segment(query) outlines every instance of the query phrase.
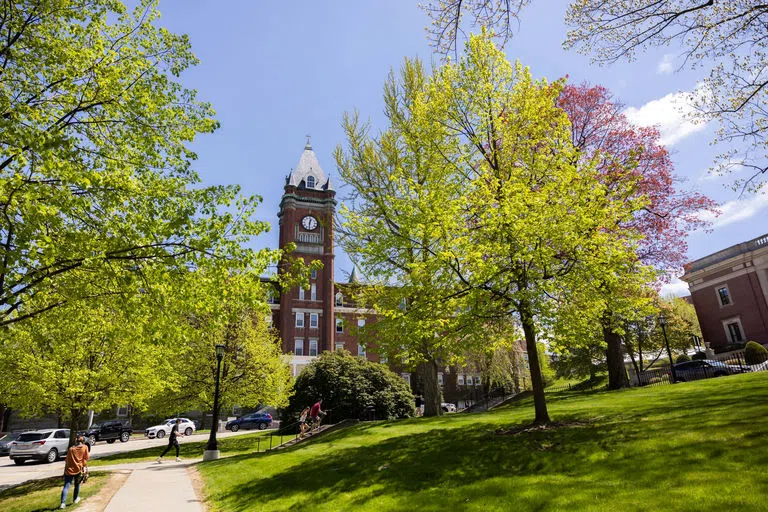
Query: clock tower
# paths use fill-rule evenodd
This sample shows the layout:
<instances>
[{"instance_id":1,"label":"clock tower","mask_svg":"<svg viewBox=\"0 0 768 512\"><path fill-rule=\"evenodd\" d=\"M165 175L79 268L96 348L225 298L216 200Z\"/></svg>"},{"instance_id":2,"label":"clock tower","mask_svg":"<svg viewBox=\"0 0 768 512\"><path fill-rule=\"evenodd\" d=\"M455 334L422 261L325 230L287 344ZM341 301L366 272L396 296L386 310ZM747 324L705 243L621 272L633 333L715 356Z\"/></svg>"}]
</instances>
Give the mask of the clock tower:
<instances>
[{"instance_id":1,"label":"clock tower","mask_svg":"<svg viewBox=\"0 0 768 512\"><path fill-rule=\"evenodd\" d=\"M333 350L335 321L334 310L334 255L333 226L336 201L330 178L326 177L308 140L297 166L287 177L278 215L279 219L279 245L281 249L291 242L297 246L290 256L303 258L306 264L319 259L324 267L312 273L309 287L305 289L294 288L283 292L280 297L279 328L284 353L293 353L296 359L317 355L321 352Z\"/></svg>"}]
</instances>

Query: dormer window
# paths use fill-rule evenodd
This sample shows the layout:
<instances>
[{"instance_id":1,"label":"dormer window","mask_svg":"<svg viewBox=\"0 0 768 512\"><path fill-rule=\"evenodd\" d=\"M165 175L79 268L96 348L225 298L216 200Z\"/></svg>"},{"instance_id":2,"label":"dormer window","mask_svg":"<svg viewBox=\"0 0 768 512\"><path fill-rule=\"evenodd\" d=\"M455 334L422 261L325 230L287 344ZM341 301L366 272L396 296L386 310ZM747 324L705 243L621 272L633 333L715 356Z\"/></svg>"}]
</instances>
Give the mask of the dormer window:
<instances>
[{"instance_id":1,"label":"dormer window","mask_svg":"<svg viewBox=\"0 0 768 512\"><path fill-rule=\"evenodd\" d=\"M343 306L344 304L344 299L343 294L339 292L339 293L336 294L335 299L335 305L338 306Z\"/></svg>"},{"instance_id":2,"label":"dormer window","mask_svg":"<svg viewBox=\"0 0 768 512\"><path fill-rule=\"evenodd\" d=\"M311 175L306 178L306 187L309 188L315 188L315 180L314 176L311 176Z\"/></svg>"}]
</instances>

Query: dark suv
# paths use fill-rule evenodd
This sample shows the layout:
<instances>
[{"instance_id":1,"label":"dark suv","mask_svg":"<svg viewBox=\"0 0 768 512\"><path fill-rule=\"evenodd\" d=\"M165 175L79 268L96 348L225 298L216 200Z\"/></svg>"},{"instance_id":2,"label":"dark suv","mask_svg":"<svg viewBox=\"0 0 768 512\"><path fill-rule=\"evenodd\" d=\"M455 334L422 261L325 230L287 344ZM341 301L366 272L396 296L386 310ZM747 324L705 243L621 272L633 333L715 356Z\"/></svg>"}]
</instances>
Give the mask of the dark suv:
<instances>
[{"instance_id":1,"label":"dark suv","mask_svg":"<svg viewBox=\"0 0 768 512\"><path fill-rule=\"evenodd\" d=\"M272 420L271 414L260 412L255 412L240 417L234 420L229 421L226 425L226 428L234 432L238 431L240 429L251 429L255 428L262 430L271 426Z\"/></svg>"},{"instance_id":2,"label":"dark suv","mask_svg":"<svg viewBox=\"0 0 768 512\"><path fill-rule=\"evenodd\" d=\"M105 441L110 444L118 440L122 442L127 442L132 434L132 429L130 423L124 420L111 420L93 424L90 428L78 434L85 436L89 445L92 445L99 441Z\"/></svg>"}]
</instances>

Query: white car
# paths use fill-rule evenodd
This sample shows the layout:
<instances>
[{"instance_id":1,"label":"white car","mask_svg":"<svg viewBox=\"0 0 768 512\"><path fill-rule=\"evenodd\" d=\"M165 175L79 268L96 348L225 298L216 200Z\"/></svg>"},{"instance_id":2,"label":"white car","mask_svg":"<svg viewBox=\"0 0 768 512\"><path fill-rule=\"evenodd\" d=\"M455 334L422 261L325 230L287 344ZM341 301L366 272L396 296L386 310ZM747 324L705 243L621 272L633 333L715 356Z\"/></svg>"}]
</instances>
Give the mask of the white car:
<instances>
[{"instance_id":1,"label":"white car","mask_svg":"<svg viewBox=\"0 0 768 512\"><path fill-rule=\"evenodd\" d=\"M455 413L456 411L456 405L452 403L441 403L441 407L444 412Z\"/></svg>"},{"instance_id":2,"label":"white car","mask_svg":"<svg viewBox=\"0 0 768 512\"><path fill-rule=\"evenodd\" d=\"M170 435L172 429L175 424L177 419L181 420L178 431L186 436L191 435L196 430L194 422L192 420L185 418L173 418L164 420L160 425L150 427L145 430L145 436L149 438L156 438L160 439Z\"/></svg>"},{"instance_id":3,"label":"white car","mask_svg":"<svg viewBox=\"0 0 768 512\"><path fill-rule=\"evenodd\" d=\"M69 446L70 429L45 429L34 431L24 432L13 442L10 448L10 457L16 465L21 465L27 460L41 460L50 463L54 462L60 458L65 457Z\"/></svg>"}]
</instances>

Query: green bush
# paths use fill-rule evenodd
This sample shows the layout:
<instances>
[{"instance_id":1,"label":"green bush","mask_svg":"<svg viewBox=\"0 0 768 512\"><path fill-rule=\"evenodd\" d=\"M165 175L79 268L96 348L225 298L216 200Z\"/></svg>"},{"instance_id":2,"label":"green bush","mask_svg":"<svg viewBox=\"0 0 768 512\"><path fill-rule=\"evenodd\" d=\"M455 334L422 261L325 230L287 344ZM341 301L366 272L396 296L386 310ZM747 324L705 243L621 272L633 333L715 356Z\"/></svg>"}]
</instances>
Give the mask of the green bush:
<instances>
[{"instance_id":1,"label":"green bush","mask_svg":"<svg viewBox=\"0 0 768 512\"><path fill-rule=\"evenodd\" d=\"M691 361L691 358L686 354L683 354L679 355L676 361L678 363L686 362Z\"/></svg>"},{"instance_id":2,"label":"green bush","mask_svg":"<svg viewBox=\"0 0 768 512\"><path fill-rule=\"evenodd\" d=\"M746 344L744 354L745 362L750 365L759 364L768 360L768 350L762 345L753 341L750 341Z\"/></svg>"},{"instance_id":3,"label":"green bush","mask_svg":"<svg viewBox=\"0 0 768 512\"><path fill-rule=\"evenodd\" d=\"M414 397L407 383L398 375L394 373L381 364L368 361L363 358L353 356L348 352L339 350L332 352L324 352L301 372L294 383L294 393L288 406L283 413L282 422L287 427L297 421L302 409L315 403L319 398L323 399L322 409L328 412L328 417L323 421L332 423L345 419L368 419L373 412L376 419L390 419L408 417L414 415Z\"/></svg>"},{"instance_id":4,"label":"green bush","mask_svg":"<svg viewBox=\"0 0 768 512\"><path fill-rule=\"evenodd\" d=\"M692 360L704 360L706 359L706 355L705 352L699 351L700 352L696 352L692 357Z\"/></svg>"}]
</instances>

